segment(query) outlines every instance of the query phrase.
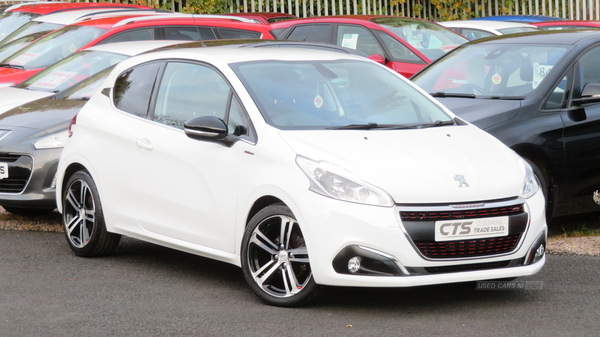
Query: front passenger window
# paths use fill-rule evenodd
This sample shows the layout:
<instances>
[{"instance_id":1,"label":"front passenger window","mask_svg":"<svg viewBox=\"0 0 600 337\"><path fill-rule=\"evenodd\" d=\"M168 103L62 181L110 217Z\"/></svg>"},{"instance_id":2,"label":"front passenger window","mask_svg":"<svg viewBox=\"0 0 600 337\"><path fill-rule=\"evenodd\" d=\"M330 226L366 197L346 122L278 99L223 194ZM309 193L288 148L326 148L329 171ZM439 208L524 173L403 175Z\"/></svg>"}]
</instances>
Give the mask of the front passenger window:
<instances>
[{"instance_id":1,"label":"front passenger window","mask_svg":"<svg viewBox=\"0 0 600 337\"><path fill-rule=\"evenodd\" d=\"M217 117L228 123L229 134L233 134L237 125L246 122L240 117L241 113L230 87L223 77L215 69L200 64L181 62L168 62L159 87L154 111L153 120L160 123L181 129L186 121L203 116L212 116ZM231 119L227 114L231 110Z\"/></svg>"}]
</instances>

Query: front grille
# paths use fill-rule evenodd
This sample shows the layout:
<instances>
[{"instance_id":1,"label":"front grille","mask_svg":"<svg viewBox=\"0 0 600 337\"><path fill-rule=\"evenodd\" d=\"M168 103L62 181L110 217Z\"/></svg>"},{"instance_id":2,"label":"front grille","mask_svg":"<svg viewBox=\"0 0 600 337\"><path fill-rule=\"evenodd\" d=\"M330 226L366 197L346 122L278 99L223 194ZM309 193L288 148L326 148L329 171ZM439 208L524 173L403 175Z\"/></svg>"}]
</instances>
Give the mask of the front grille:
<instances>
[{"instance_id":1,"label":"front grille","mask_svg":"<svg viewBox=\"0 0 600 337\"><path fill-rule=\"evenodd\" d=\"M5 153L0 153L0 162L14 163L22 156L18 155Z\"/></svg>"},{"instance_id":2,"label":"front grille","mask_svg":"<svg viewBox=\"0 0 600 337\"><path fill-rule=\"evenodd\" d=\"M483 256L499 254L511 251L515 248L520 238L520 234L515 234L504 237L488 238L484 239L470 240L445 241L441 242L429 241L413 241L419 250L425 257L432 258L446 258L469 257Z\"/></svg>"},{"instance_id":3,"label":"front grille","mask_svg":"<svg viewBox=\"0 0 600 337\"><path fill-rule=\"evenodd\" d=\"M26 187L30 179L33 168L33 160L31 156L5 153L0 153L0 162L8 163L8 178L0 179L0 193L21 193Z\"/></svg>"},{"instance_id":4,"label":"front grille","mask_svg":"<svg viewBox=\"0 0 600 337\"><path fill-rule=\"evenodd\" d=\"M508 206L469 210L445 211L419 211L415 212L411 211L404 211L400 212L401 219L404 221L428 221L437 220L460 219L481 218L520 214L524 212L523 204L515 205Z\"/></svg>"},{"instance_id":5,"label":"front grille","mask_svg":"<svg viewBox=\"0 0 600 337\"><path fill-rule=\"evenodd\" d=\"M28 180L26 179L16 179L6 178L0 180L0 192L5 193L19 193L24 190L27 184Z\"/></svg>"}]
</instances>

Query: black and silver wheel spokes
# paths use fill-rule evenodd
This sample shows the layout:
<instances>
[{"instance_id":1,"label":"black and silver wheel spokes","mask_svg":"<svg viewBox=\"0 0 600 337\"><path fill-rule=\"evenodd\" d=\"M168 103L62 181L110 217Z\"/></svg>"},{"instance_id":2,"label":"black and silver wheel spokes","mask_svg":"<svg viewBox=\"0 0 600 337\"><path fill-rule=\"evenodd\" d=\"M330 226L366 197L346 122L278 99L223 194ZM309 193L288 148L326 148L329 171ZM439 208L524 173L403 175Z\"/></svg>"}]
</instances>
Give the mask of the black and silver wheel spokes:
<instances>
[{"instance_id":1,"label":"black and silver wheel spokes","mask_svg":"<svg viewBox=\"0 0 600 337\"><path fill-rule=\"evenodd\" d=\"M297 222L294 218L282 214L264 219L253 231L250 239L247 259L250 266L252 276L257 285L270 295L277 297L290 297L300 292L308 283L311 279L312 273L310 268L308 252L304 240L303 235Z\"/></svg>"},{"instance_id":2,"label":"black and silver wheel spokes","mask_svg":"<svg viewBox=\"0 0 600 337\"><path fill-rule=\"evenodd\" d=\"M73 245L78 248L85 247L90 240L94 227L95 221L95 205L92 193L87 183L81 180L76 180L68 188L65 203L64 217L65 229L68 237Z\"/></svg>"}]
</instances>

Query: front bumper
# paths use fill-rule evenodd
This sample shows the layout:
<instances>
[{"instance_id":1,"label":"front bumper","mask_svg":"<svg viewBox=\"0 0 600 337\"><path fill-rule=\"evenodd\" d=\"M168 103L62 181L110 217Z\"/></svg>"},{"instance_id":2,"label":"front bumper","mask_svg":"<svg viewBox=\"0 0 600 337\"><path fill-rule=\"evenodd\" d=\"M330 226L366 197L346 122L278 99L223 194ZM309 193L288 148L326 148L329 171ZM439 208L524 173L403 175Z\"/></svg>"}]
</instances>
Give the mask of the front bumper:
<instances>
[{"instance_id":1,"label":"front bumper","mask_svg":"<svg viewBox=\"0 0 600 337\"><path fill-rule=\"evenodd\" d=\"M30 152L14 151L6 152L16 157L27 159L27 165L22 164L23 159L8 163L9 173L9 177L17 176L23 181L18 189L6 190L0 191L0 205L5 206L19 208L43 208L52 209L56 208L55 190L52 184L56 171L62 148L54 149L35 150Z\"/></svg>"},{"instance_id":2,"label":"front bumper","mask_svg":"<svg viewBox=\"0 0 600 337\"><path fill-rule=\"evenodd\" d=\"M544 208L545 203L542 193L538 193L529 199L514 199L512 203L520 203L524 205L525 223L518 224L522 231L512 249L504 252L471 256L460 256L448 258L433 258L425 256L408 233L400 217L400 211L407 206L397 206L389 208L354 204L323 197L314 193L306 193L293 208L294 213L302 228L307 243L313 274L316 282L322 285L376 287L403 287L517 277L535 274L541 269L545 262L545 254L539 254L538 247L546 242L547 228ZM353 273L348 271L348 263L351 258L356 256L366 262L363 272Z\"/></svg>"}]
</instances>

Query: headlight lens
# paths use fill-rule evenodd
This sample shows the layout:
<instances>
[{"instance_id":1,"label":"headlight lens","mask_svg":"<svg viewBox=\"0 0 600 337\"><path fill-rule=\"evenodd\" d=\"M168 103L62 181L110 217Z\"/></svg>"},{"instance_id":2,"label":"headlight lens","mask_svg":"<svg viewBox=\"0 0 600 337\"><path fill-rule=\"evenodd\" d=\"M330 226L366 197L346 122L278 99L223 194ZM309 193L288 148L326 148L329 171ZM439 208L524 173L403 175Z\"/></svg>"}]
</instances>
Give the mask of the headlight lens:
<instances>
[{"instance_id":1,"label":"headlight lens","mask_svg":"<svg viewBox=\"0 0 600 337\"><path fill-rule=\"evenodd\" d=\"M361 180L342 168L325 161L317 162L302 156L296 156L296 162L310 180L310 190L316 193L339 200L363 204L389 207L395 205L392 197L384 191Z\"/></svg>"},{"instance_id":2,"label":"headlight lens","mask_svg":"<svg viewBox=\"0 0 600 337\"><path fill-rule=\"evenodd\" d=\"M68 138L68 131L66 130L61 132L55 133L41 139L34 143L34 147L39 150L40 149L45 149L60 148L64 147Z\"/></svg>"},{"instance_id":3,"label":"headlight lens","mask_svg":"<svg viewBox=\"0 0 600 337\"><path fill-rule=\"evenodd\" d=\"M529 198L539 191L539 182L531 166L524 160L522 160L523 166L524 164L526 175L525 173L524 185L522 190L520 196L524 198Z\"/></svg>"}]
</instances>

